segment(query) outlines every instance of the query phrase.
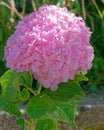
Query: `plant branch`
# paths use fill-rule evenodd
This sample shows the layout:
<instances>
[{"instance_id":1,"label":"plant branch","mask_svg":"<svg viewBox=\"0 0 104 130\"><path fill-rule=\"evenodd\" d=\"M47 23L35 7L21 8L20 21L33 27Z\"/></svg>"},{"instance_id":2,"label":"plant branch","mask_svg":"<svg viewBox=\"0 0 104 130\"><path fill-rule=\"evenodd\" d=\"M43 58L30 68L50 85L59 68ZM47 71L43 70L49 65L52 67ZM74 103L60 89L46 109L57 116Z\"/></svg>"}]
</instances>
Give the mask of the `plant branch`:
<instances>
[{"instance_id":1,"label":"plant branch","mask_svg":"<svg viewBox=\"0 0 104 130\"><path fill-rule=\"evenodd\" d=\"M19 84L23 86L24 86L24 87L32 93L33 93L34 97L36 95L35 91L26 85L22 83Z\"/></svg>"},{"instance_id":2,"label":"plant branch","mask_svg":"<svg viewBox=\"0 0 104 130\"><path fill-rule=\"evenodd\" d=\"M25 119L26 124L29 126L31 126L31 123Z\"/></svg>"},{"instance_id":3,"label":"plant branch","mask_svg":"<svg viewBox=\"0 0 104 130\"><path fill-rule=\"evenodd\" d=\"M36 11L36 7L35 0L31 0L32 6L34 11Z\"/></svg>"},{"instance_id":4,"label":"plant branch","mask_svg":"<svg viewBox=\"0 0 104 130\"><path fill-rule=\"evenodd\" d=\"M11 6L11 17L13 17L15 12L15 4L14 0L8 0Z\"/></svg>"},{"instance_id":5,"label":"plant branch","mask_svg":"<svg viewBox=\"0 0 104 130\"><path fill-rule=\"evenodd\" d=\"M96 2L94 1L96 0L92 0L92 2L94 5L100 17L103 18L103 16Z\"/></svg>"},{"instance_id":6,"label":"plant branch","mask_svg":"<svg viewBox=\"0 0 104 130\"><path fill-rule=\"evenodd\" d=\"M12 10L12 7L7 4L4 2L0 2L0 5L4 6L11 10ZM14 11L21 20L23 17L17 10L15 7Z\"/></svg>"},{"instance_id":7,"label":"plant branch","mask_svg":"<svg viewBox=\"0 0 104 130\"><path fill-rule=\"evenodd\" d=\"M22 13L24 16L25 12L26 4L26 0L24 0L23 4Z\"/></svg>"},{"instance_id":8,"label":"plant branch","mask_svg":"<svg viewBox=\"0 0 104 130\"><path fill-rule=\"evenodd\" d=\"M7 4L4 2L0 2L0 5L4 6L11 10L11 7Z\"/></svg>"},{"instance_id":9,"label":"plant branch","mask_svg":"<svg viewBox=\"0 0 104 130\"><path fill-rule=\"evenodd\" d=\"M40 84L37 91L37 94L40 94L42 88L42 84Z\"/></svg>"},{"instance_id":10,"label":"plant branch","mask_svg":"<svg viewBox=\"0 0 104 130\"><path fill-rule=\"evenodd\" d=\"M83 17L86 21L86 12L84 2L84 0L81 0L82 6Z\"/></svg>"},{"instance_id":11,"label":"plant branch","mask_svg":"<svg viewBox=\"0 0 104 130\"><path fill-rule=\"evenodd\" d=\"M29 130L34 130L35 123L36 122L32 119L30 123L30 127Z\"/></svg>"},{"instance_id":12,"label":"plant branch","mask_svg":"<svg viewBox=\"0 0 104 130\"><path fill-rule=\"evenodd\" d=\"M89 18L91 22L91 29L94 33L94 21L92 16L88 13L87 14L87 15Z\"/></svg>"}]
</instances>

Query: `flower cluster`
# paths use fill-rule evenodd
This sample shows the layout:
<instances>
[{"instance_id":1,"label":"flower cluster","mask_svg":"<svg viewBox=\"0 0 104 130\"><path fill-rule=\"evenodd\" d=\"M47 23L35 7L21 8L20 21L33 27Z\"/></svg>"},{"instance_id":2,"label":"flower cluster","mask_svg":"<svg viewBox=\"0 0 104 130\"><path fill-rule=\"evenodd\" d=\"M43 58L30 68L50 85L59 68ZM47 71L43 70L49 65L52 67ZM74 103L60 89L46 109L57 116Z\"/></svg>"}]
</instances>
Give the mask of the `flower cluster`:
<instances>
[{"instance_id":1,"label":"flower cluster","mask_svg":"<svg viewBox=\"0 0 104 130\"><path fill-rule=\"evenodd\" d=\"M38 82L42 83L45 88L51 88L51 90L56 90L58 86L59 83L68 81L68 79L74 79L74 76L82 71L83 74L86 74L87 70L92 67L92 61L94 56L94 52L92 47L89 42L90 37L91 33L88 27L86 27L85 23L81 17L77 17L74 13L68 12L69 11L65 8L61 8L53 5L44 5L37 10L39 11L33 12L33 13L29 15L24 17L23 20L19 21L18 25L16 26L16 30L12 36L8 39L7 44L4 49L5 53L5 59L7 62L7 67L13 70L15 70L19 72L27 71L31 72L38 81Z\"/></svg>"}]
</instances>

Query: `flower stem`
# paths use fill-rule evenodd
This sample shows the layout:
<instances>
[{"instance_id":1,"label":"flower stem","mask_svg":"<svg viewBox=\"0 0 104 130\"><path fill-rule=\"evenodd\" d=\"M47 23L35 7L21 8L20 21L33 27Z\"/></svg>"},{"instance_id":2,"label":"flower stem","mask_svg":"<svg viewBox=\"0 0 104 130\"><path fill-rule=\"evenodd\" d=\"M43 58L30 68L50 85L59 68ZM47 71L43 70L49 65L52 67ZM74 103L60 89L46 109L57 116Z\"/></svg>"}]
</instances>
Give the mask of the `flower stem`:
<instances>
[{"instance_id":1,"label":"flower stem","mask_svg":"<svg viewBox=\"0 0 104 130\"><path fill-rule=\"evenodd\" d=\"M36 130L34 129L35 125L35 120L32 119L29 126L30 126L29 129L30 130Z\"/></svg>"},{"instance_id":2,"label":"flower stem","mask_svg":"<svg viewBox=\"0 0 104 130\"><path fill-rule=\"evenodd\" d=\"M33 93L35 97L36 93L32 88L31 88L22 83L19 84L23 86L26 88L28 89L26 90L28 90L32 93Z\"/></svg>"},{"instance_id":3,"label":"flower stem","mask_svg":"<svg viewBox=\"0 0 104 130\"><path fill-rule=\"evenodd\" d=\"M25 123L29 126L31 125L31 123L25 119Z\"/></svg>"},{"instance_id":4,"label":"flower stem","mask_svg":"<svg viewBox=\"0 0 104 130\"><path fill-rule=\"evenodd\" d=\"M37 94L40 94L42 88L42 84L40 84L37 91Z\"/></svg>"}]
</instances>

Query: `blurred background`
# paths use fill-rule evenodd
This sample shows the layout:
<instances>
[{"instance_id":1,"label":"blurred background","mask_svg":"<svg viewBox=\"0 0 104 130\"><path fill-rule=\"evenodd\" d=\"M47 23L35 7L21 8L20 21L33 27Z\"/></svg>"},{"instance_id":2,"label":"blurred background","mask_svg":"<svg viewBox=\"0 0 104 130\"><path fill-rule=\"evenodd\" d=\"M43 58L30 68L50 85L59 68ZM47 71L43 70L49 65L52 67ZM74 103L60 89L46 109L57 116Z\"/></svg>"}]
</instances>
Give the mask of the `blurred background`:
<instances>
[{"instance_id":1,"label":"blurred background","mask_svg":"<svg viewBox=\"0 0 104 130\"><path fill-rule=\"evenodd\" d=\"M85 21L87 26L89 26L92 32L93 32L92 35L90 42L94 48L95 52L95 57L93 63L92 69L88 71L87 76L89 79L89 81L87 82L82 82L81 84L85 91L89 93L96 93L99 91L104 91L104 0L0 0L0 76L4 75L3 74L7 69L5 65L5 61L3 61L3 57L4 51L3 52L4 47L6 44L7 40L14 31L15 30L15 26L18 22L21 19L26 15L34 11L35 11L41 6L45 4L52 4L57 5L63 7L67 7L68 10L75 13L78 16L82 16Z\"/></svg>"}]
</instances>

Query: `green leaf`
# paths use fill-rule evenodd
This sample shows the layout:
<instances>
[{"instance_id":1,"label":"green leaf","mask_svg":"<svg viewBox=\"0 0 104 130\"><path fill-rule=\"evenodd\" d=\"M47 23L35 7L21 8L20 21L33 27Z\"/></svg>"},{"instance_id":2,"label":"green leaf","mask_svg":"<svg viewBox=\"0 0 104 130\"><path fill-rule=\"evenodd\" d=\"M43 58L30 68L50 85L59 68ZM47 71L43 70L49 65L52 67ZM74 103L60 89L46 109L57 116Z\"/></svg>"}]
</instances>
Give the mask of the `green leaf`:
<instances>
[{"instance_id":1,"label":"green leaf","mask_svg":"<svg viewBox=\"0 0 104 130\"><path fill-rule=\"evenodd\" d=\"M58 130L57 125L53 120L49 119L42 119L37 122L35 130Z\"/></svg>"},{"instance_id":2,"label":"green leaf","mask_svg":"<svg viewBox=\"0 0 104 130\"><path fill-rule=\"evenodd\" d=\"M60 110L61 109L57 107L55 103L51 98L44 94L44 95L37 96L35 97L27 104L26 109L29 116L34 119L49 118L57 118L57 115L59 116L58 117L63 118L63 114L65 114ZM58 113L57 112L58 110Z\"/></svg>"},{"instance_id":3,"label":"green leaf","mask_svg":"<svg viewBox=\"0 0 104 130\"><path fill-rule=\"evenodd\" d=\"M27 104L26 109L27 113L31 118L36 119L40 119L51 118L51 119L63 121L68 122L74 125L76 125L74 121L75 119L76 108L78 103L80 102L84 95L84 92L78 84L74 82L68 82L66 83L61 83L59 86L58 90L54 91L52 91L48 89L44 91L41 95L38 95L31 99L29 103Z\"/></svg>"},{"instance_id":4,"label":"green leaf","mask_svg":"<svg viewBox=\"0 0 104 130\"><path fill-rule=\"evenodd\" d=\"M27 89L24 88L22 91L17 94L17 104L19 104L29 99L30 98L30 94Z\"/></svg>"},{"instance_id":5,"label":"green leaf","mask_svg":"<svg viewBox=\"0 0 104 130\"><path fill-rule=\"evenodd\" d=\"M14 102L16 100L16 96L17 92L19 89L19 84L18 80L19 82L19 77L20 73L14 72L16 71L9 70L8 71L7 70L1 78L0 77L0 82L2 89L2 94L0 96L0 104L1 104L5 101Z\"/></svg>"},{"instance_id":6,"label":"green leaf","mask_svg":"<svg viewBox=\"0 0 104 130\"><path fill-rule=\"evenodd\" d=\"M0 11L2 14L4 19L5 18L7 21L10 17L10 10L9 10L3 6L0 6Z\"/></svg>"},{"instance_id":7,"label":"green leaf","mask_svg":"<svg viewBox=\"0 0 104 130\"><path fill-rule=\"evenodd\" d=\"M32 87L33 77L30 73L26 71L26 72L21 73L20 78L20 83L22 83L29 87Z\"/></svg>"},{"instance_id":8,"label":"green leaf","mask_svg":"<svg viewBox=\"0 0 104 130\"><path fill-rule=\"evenodd\" d=\"M16 101L17 93L18 91L19 93L20 89L19 87L22 83L24 86L24 83L27 87L31 87L32 85L32 77L28 72L18 73L14 71L10 70L8 70L8 72L7 70L1 78L0 79L0 83L2 88L1 92L2 90L0 97L0 104L4 102L5 101L14 102ZM26 90L24 92L23 90L22 97L24 93L28 96L24 98L28 98L29 94Z\"/></svg>"},{"instance_id":9,"label":"green leaf","mask_svg":"<svg viewBox=\"0 0 104 130\"><path fill-rule=\"evenodd\" d=\"M32 78L29 74L28 72L20 73L14 72L16 71L9 70L7 71L6 71L2 77L0 79L1 88L0 89L1 89L0 102L0 108L5 111L9 112L11 114L16 114L14 115L19 116L19 112L20 113L17 108L14 104L18 103L17 102L21 103L28 99L29 99L30 95L28 91L25 89L24 88L22 92L20 92L20 86L22 82L22 85L26 85L28 87L27 85L32 85ZM10 107L10 105L13 106L14 107ZM12 110L14 109L15 111ZM9 105L7 105L8 103Z\"/></svg>"},{"instance_id":10,"label":"green leaf","mask_svg":"<svg viewBox=\"0 0 104 130\"><path fill-rule=\"evenodd\" d=\"M86 76L82 74L82 73L81 71L79 75L75 75L74 81L77 82L84 81L88 81L89 80Z\"/></svg>"},{"instance_id":11,"label":"green leaf","mask_svg":"<svg viewBox=\"0 0 104 130\"><path fill-rule=\"evenodd\" d=\"M3 46L4 45L0 44L0 60L2 60L4 51L3 50ZM0 29L0 31L1 31L1 30Z\"/></svg>"},{"instance_id":12,"label":"green leaf","mask_svg":"<svg viewBox=\"0 0 104 130\"><path fill-rule=\"evenodd\" d=\"M84 91L83 90L78 83L76 83L73 81L69 81L65 83L61 83L60 82L59 87L56 91L52 91L49 89L47 89L43 92L50 96L53 100L65 102L73 102L75 100L76 103L79 103L84 96Z\"/></svg>"},{"instance_id":13,"label":"green leaf","mask_svg":"<svg viewBox=\"0 0 104 130\"><path fill-rule=\"evenodd\" d=\"M9 114L13 114L19 117L21 116L21 112L20 111L16 105L8 102L5 102L4 104L0 106L0 109L5 111L9 113Z\"/></svg>"},{"instance_id":14,"label":"green leaf","mask_svg":"<svg viewBox=\"0 0 104 130\"><path fill-rule=\"evenodd\" d=\"M16 121L17 125L20 125L21 126L21 130L24 130L25 122L25 120L24 119L20 117L20 119L19 117Z\"/></svg>"},{"instance_id":15,"label":"green leaf","mask_svg":"<svg viewBox=\"0 0 104 130\"><path fill-rule=\"evenodd\" d=\"M7 69L5 65L5 61L0 60L0 77L4 74Z\"/></svg>"}]
</instances>

